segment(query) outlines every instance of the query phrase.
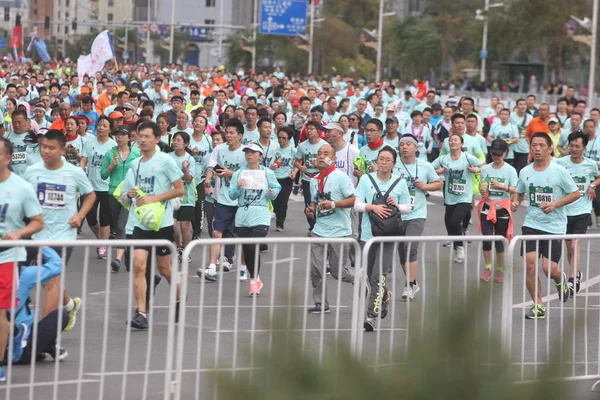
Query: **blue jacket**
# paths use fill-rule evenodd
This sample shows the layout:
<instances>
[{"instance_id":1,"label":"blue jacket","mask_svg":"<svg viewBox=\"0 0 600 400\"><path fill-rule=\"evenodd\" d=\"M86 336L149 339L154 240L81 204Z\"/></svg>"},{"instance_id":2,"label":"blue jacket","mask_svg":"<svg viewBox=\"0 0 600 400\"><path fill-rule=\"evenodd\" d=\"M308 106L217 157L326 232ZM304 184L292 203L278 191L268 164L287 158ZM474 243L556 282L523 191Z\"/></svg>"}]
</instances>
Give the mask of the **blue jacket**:
<instances>
[{"instance_id":1,"label":"blue jacket","mask_svg":"<svg viewBox=\"0 0 600 400\"><path fill-rule=\"evenodd\" d=\"M20 343L14 342L13 355L13 362L19 361L22 355L23 350L26 346L32 331L32 327L34 320L34 310L27 305L27 301L30 291L36 287L39 272L40 278L40 284L45 284L55 277L60 275L62 266L62 261L58 254L52 249L47 247L43 249L43 264L41 267L37 266L25 266L20 268L19 283L17 294L19 300L18 305L15 309L11 311L11 315L16 315L15 322L15 326L18 327Z\"/></svg>"}]
</instances>

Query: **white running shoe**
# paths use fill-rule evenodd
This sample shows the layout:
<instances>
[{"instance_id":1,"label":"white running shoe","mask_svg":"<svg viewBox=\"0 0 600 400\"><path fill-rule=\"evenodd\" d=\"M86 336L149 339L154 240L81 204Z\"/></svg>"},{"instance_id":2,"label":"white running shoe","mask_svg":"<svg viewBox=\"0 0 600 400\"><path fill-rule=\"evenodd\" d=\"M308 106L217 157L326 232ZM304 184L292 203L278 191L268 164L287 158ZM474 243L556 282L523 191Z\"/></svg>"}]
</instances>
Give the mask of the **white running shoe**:
<instances>
[{"instance_id":1,"label":"white running shoe","mask_svg":"<svg viewBox=\"0 0 600 400\"><path fill-rule=\"evenodd\" d=\"M454 261L459 263L463 262L465 257L464 248L463 246L458 246L455 252L455 256Z\"/></svg>"},{"instance_id":2,"label":"white running shoe","mask_svg":"<svg viewBox=\"0 0 600 400\"><path fill-rule=\"evenodd\" d=\"M239 280L241 281L245 281L248 279L248 275L247 268L245 265L242 265L239 270Z\"/></svg>"}]
</instances>

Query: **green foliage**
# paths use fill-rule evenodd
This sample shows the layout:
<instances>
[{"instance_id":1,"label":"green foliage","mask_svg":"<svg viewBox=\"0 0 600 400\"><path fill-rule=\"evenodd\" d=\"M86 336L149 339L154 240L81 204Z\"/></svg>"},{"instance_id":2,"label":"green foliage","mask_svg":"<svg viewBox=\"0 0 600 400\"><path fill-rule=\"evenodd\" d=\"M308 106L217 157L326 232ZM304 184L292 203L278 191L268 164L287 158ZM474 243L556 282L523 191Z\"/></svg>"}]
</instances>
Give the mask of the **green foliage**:
<instances>
[{"instance_id":1,"label":"green foliage","mask_svg":"<svg viewBox=\"0 0 600 400\"><path fill-rule=\"evenodd\" d=\"M152 35L151 40L154 45L153 49L156 56L160 57L162 63L165 64L169 62L169 52L170 36L163 38L159 35ZM186 32L182 32L175 28L174 34L173 47L173 60L175 62L184 55L186 44L190 35Z\"/></svg>"},{"instance_id":2,"label":"green foliage","mask_svg":"<svg viewBox=\"0 0 600 400\"><path fill-rule=\"evenodd\" d=\"M440 316L439 325L430 314L426 321L423 337L411 336L408 351L396 351L390 366L381 367L377 370L354 358L344 344L332 342L324 343L328 353L321 362L315 354L303 353L299 335L285 329L284 318L279 319L274 327L272 351L265 350L254 355L256 370L251 374L238 372L233 379L230 373L217 374L215 385L220 399L260 399L265 400L331 398L352 400L375 399L381 400L412 399L438 399L457 400L470 399L493 400L542 400L558 398L569 398L569 385L558 381L520 385L512 384L506 357L501 353L498 338L485 327L477 324L474 314L487 312L488 303L481 297L472 297L467 300L468 307L451 307L443 302L439 304ZM541 377L550 379L557 376L556 367L541 367ZM374 333L365 333L364 342L372 345L376 338ZM411 323L418 325L420 316L411 315ZM396 343L405 343L400 338Z\"/></svg>"}]
</instances>

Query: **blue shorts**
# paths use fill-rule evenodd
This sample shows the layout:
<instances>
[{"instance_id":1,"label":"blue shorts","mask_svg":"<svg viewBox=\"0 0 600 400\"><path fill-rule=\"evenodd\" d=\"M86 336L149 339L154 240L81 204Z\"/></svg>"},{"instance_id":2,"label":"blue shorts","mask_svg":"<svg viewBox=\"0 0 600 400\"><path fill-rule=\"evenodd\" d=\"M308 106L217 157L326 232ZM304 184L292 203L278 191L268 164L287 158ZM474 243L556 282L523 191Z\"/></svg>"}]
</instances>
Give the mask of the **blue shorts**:
<instances>
[{"instance_id":1,"label":"blue shorts","mask_svg":"<svg viewBox=\"0 0 600 400\"><path fill-rule=\"evenodd\" d=\"M238 206L230 206L221 204L217 202L215 206L213 224L213 230L223 233L228 232L234 233L234 227L235 217L237 210Z\"/></svg>"}]
</instances>

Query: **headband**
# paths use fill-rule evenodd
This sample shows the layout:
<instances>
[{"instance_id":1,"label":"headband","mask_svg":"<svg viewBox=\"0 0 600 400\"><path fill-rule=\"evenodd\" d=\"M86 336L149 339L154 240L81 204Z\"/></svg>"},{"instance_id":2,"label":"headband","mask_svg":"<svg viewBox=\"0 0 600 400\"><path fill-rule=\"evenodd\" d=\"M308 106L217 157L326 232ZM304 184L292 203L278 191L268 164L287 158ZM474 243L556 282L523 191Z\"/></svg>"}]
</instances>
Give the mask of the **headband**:
<instances>
[{"instance_id":1,"label":"headband","mask_svg":"<svg viewBox=\"0 0 600 400\"><path fill-rule=\"evenodd\" d=\"M401 137L399 141L400 144L404 142L408 142L413 144L416 146L418 146L418 142L412 137L406 136L405 137Z\"/></svg>"}]
</instances>

